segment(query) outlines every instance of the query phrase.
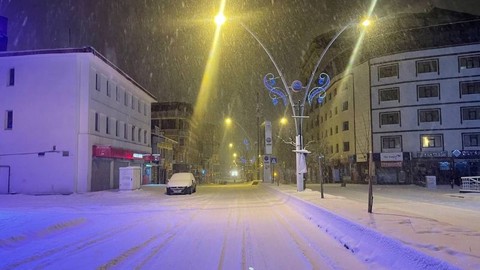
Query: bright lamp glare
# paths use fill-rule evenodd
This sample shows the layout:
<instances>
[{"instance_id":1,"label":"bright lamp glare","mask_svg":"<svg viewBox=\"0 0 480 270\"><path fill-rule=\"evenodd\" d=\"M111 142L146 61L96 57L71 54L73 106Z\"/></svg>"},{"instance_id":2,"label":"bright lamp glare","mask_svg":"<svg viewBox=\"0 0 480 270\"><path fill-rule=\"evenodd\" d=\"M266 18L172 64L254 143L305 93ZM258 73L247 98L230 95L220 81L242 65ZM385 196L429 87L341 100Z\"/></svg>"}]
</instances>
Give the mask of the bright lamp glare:
<instances>
[{"instance_id":1,"label":"bright lamp glare","mask_svg":"<svg viewBox=\"0 0 480 270\"><path fill-rule=\"evenodd\" d=\"M371 23L372 22L368 19L366 19L362 22L362 26L366 27L370 25Z\"/></svg>"},{"instance_id":2,"label":"bright lamp glare","mask_svg":"<svg viewBox=\"0 0 480 270\"><path fill-rule=\"evenodd\" d=\"M216 16L215 17L215 23L219 26L221 26L224 22L225 24L226 18L222 13L221 13L220 13Z\"/></svg>"}]
</instances>

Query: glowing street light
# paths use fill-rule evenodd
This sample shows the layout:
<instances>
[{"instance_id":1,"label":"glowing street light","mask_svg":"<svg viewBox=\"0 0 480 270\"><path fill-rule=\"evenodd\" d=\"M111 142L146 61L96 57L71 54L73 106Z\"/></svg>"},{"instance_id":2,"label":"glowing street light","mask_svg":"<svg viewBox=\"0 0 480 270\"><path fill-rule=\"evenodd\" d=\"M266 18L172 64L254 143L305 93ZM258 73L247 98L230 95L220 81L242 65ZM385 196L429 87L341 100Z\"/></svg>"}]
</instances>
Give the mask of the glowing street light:
<instances>
[{"instance_id":1,"label":"glowing street light","mask_svg":"<svg viewBox=\"0 0 480 270\"><path fill-rule=\"evenodd\" d=\"M226 22L226 18L223 13L219 13L219 14L215 16L215 23L218 25L216 26L220 26L222 25Z\"/></svg>"},{"instance_id":2,"label":"glowing street light","mask_svg":"<svg viewBox=\"0 0 480 270\"><path fill-rule=\"evenodd\" d=\"M229 147L230 149L233 148L233 143L229 143Z\"/></svg>"},{"instance_id":3,"label":"glowing street light","mask_svg":"<svg viewBox=\"0 0 480 270\"><path fill-rule=\"evenodd\" d=\"M260 45L269 57L277 72L278 76L276 76L272 73L269 73L264 76L264 84L268 91L274 105L277 105L281 100L285 107L290 103L296 128L295 152L296 154L296 173L297 191L304 191L304 173L306 173L306 168L305 154L310 152L304 148L302 130L303 119L309 117L305 115L305 103L308 102L311 106L315 99L318 103L322 103L328 87L330 83L330 78L328 74L324 73L320 73L316 79L315 76L322 60L327 52L338 37L346 30L358 24L357 22L348 24L341 29L330 41L322 52L312 71L312 72L305 86L300 80L295 80L289 85L283 73L264 44L260 40L255 33L242 23L238 22ZM371 21L366 20L360 25L368 26ZM284 86L276 86L278 78ZM297 101L293 99L295 95L300 97ZM226 22L220 16L218 21ZM316 86L311 86L315 79Z\"/></svg>"}]
</instances>

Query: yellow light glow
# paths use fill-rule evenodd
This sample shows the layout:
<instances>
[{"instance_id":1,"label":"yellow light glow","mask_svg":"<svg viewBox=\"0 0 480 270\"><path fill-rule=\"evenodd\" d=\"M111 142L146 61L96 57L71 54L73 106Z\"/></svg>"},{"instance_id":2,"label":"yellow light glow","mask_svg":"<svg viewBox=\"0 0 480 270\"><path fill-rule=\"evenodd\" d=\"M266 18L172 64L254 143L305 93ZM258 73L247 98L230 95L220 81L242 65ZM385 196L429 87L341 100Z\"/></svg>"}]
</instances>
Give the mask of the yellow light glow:
<instances>
[{"instance_id":1,"label":"yellow light glow","mask_svg":"<svg viewBox=\"0 0 480 270\"><path fill-rule=\"evenodd\" d=\"M368 19L365 19L361 24L363 25L361 26L368 27L371 23L372 22Z\"/></svg>"},{"instance_id":2,"label":"yellow light glow","mask_svg":"<svg viewBox=\"0 0 480 270\"><path fill-rule=\"evenodd\" d=\"M233 153L233 157L236 158L237 157L237 153Z\"/></svg>"},{"instance_id":3,"label":"yellow light glow","mask_svg":"<svg viewBox=\"0 0 480 270\"><path fill-rule=\"evenodd\" d=\"M226 19L226 18L223 13L219 13L216 17L215 15L215 23L218 25L216 26L220 26L225 23Z\"/></svg>"},{"instance_id":4,"label":"yellow light glow","mask_svg":"<svg viewBox=\"0 0 480 270\"><path fill-rule=\"evenodd\" d=\"M283 117L280 119L280 124L285 125L289 122L288 121L287 118Z\"/></svg>"},{"instance_id":5,"label":"yellow light glow","mask_svg":"<svg viewBox=\"0 0 480 270\"><path fill-rule=\"evenodd\" d=\"M233 147L233 143L229 143L229 148L232 148Z\"/></svg>"},{"instance_id":6,"label":"yellow light glow","mask_svg":"<svg viewBox=\"0 0 480 270\"><path fill-rule=\"evenodd\" d=\"M226 118L225 121L226 126L227 125L231 125L232 123L232 119L230 118Z\"/></svg>"},{"instance_id":7,"label":"yellow light glow","mask_svg":"<svg viewBox=\"0 0 480 270\"><path fill-rule=\"evenodd\" d=\"M210 50L204 72L194 109L193 121L198 123L202 123L207 114L207 107L210 103L210 97L215 95L216 86L217 80L219 61L220 51L219 44L220 39L221 25L217 24L211 49ZM221 0L219 12L218 14L223 14L226 4L226 0Z\"/></svg>"}]
</instances>

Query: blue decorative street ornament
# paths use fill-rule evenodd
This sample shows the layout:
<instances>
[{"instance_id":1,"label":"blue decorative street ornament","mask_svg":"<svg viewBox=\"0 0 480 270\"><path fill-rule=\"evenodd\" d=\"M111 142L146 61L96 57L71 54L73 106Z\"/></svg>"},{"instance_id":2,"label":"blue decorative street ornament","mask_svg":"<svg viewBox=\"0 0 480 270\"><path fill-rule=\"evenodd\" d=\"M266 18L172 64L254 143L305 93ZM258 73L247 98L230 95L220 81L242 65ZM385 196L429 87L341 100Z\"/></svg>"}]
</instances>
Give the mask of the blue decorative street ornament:
<instances>
[{"instance_id":1,"label":"blue decorative street ornament","mask_svg":"<svg viewBox=\"0 0 480 270\"><path fill-rule=\"evenodd\" d=\"M330 83L330 79L327 73L321 73L317 81L317 86L311 89L308 94L307 98L309 105L312 105L312 102L317 95L318 95L317 101L319 104L322 103L326 93L326 91Z\"/></svg>"},{"instance_id":2,"label":"blue decorative street ornament","mask_svg":"<svg viewBox=\"0 0 480 270\"><path fill-rule=\"evenodd\" d=\"M281 87L276 86L276 78L273 73L269 73L264 76L264 84L267 89L269 92L270 97L272 100L273 105L277 105L278 103L278 99L282 99L284 106L287 106L287 95L284 89L280 88Z\"/></svg>"},{"instance_id":3,"label":"blue decorative street ornament","mask_svg":"<svg viewBox=\"0 0 480 270\"><path fill-rule=\"evenodd\" d=\"M299 92L303 89L302 82L298 80L294 80L296 81L293 81L291 87L294 92Z\"/></svg>"}]
</instances>

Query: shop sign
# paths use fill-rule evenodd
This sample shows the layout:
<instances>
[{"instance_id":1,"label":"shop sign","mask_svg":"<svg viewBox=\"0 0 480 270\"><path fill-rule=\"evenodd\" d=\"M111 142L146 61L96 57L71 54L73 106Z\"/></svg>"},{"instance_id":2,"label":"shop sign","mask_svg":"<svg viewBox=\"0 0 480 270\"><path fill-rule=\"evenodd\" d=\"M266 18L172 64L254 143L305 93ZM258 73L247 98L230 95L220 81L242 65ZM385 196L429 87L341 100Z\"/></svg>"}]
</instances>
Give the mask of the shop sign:
<instances>
[{"instance_id":1,"label":"shop sign","mask_svg":"<svg viewBox=\"0 0 480 270\"><path fill-rule=\"evenodd\" d=\"M402 167L402 163L404 162L400 161L398 162L381 162L381 167L386 168L391 168L396 167L394 168Z\"/></svg>"},{"instance_id":2,"label":"shop sign","mask_svg":"<svg viewBox=\"0 0 480 270\"><path fill-rule=\"evenodd\" d=\"M416 158L426 158L443 157L448 157L448 151L438 151L434 152L416 152L415 155Z\"/></svg>"},{"instance_id":3,"label":"shop sign","mask_svg":"<svg viewBox=\"0 0 480 270\"><path fill-rule=\"evenodd\" d=\"M480 158L480 150L453 150L452 153L453 156L459 158Z\"/></svg>"},{"instance_id":4,"label":"shop sign","mask_svg":"<svg viewBox=\"0 0 480 270\"><path fill-rule=\"evenodd\" d=\"M369 161L367 159L367 154L357 154L356 157L356 162L365 162Z\"/></svg>"},{"instance_id":5,"label":"shop sign","mask_svg":"<svg viewBox=\"0 0 480 270\"><path fill-rule=\"evenodd\" d=\"M397 153L380 153L380 161L385 162L390 162L403 161L403 152L399 152Z\"/></svg>"},{"instance_id":6,"label":"shop sign","mask_svg":"<svg viewBox=\"0 0 480 270\"><path fill-rule=\"evenodd\" d=\"M92 150L92 155L93 157L112 158L129 159L129 160L133 159L133 157L134 153L132 151L124 149L111 147L112 146L93 145Z\"/></svg>"}]
</instances>

